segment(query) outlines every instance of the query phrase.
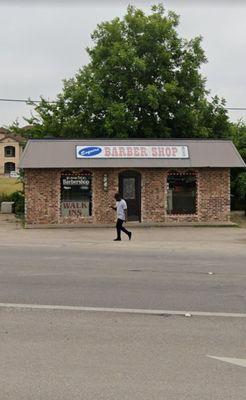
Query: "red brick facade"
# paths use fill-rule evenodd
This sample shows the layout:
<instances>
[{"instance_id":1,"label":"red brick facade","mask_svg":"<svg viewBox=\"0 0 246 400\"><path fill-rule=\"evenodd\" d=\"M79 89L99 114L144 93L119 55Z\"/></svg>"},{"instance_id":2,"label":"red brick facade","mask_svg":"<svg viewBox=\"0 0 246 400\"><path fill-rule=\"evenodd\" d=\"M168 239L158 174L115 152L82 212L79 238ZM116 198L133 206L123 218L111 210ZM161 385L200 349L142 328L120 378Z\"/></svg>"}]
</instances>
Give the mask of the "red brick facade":
<instances>
[{"instance_id":1,"label":"red brick facade","mask_svg":"<svg viewBox=\"0 0 246 400\"><path fill-rule=\"evenodd\" d=\"M91 169L92 177L92 215L88 217L62 217L60 212L61 182L62 169L25 169L26 218L27 225L60 224L102 224L113 223L115 220L115 212L110 209L110 205L114 204L114 195L119 189L119 174L123 169ZM167 181L168 169L151 169L136 169L141 175L141 221L147 223L179 221L196 222L211 222L215 221L224 222L229 221L230 205L230 176L228 168L207 168L193 169L192 171L196 173L197 181L197 213L189 215L167 215ZM106 191L103 185L103 180L106 173L108 182Z\"/></svg>"}]
</instances>

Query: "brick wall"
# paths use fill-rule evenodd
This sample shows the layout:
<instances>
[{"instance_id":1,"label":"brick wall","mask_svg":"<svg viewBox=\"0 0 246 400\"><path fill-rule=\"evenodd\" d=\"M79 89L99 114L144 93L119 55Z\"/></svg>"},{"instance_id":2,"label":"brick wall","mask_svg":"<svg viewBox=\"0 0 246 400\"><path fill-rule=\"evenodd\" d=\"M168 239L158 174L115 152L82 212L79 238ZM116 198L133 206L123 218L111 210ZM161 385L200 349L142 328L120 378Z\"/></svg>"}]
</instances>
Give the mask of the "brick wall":
<instances>
[{"instance_id":1,"label":"brick wall","mask_svg":"<svg viewBox=\"0 0 246 400\"><path fill-rule=\"evenodd\" d=\"M60 204L60 176L59 172L55 170L37 169L25 170L25 181L24 186L26 202L26 224L53 224L58 223Z\"/></svg>"},{"instance_id":2,"label":"brick wall","mask_svg":"<svg viewBox=\"0 0 246 400\"><path fill-rule=\"evenodd\" d=\"M117 173L115 169L99 169L93 171L93 184L92 188L93 198L93 219L95 223L113 223L115 220L115 212L110 206L114 206L115 204L114 196L117 191L118 193L118 177L119 169ZM107 176L107 185L108 189L104 191L103 181L105 173Z\"/></svg>"},{"instance_id":3,"label":"brick wall","mask_svg":"<svg viewBox=\"0 0 246 400\"><path fill-rule=\"evenodd\" d=\"M142 180L141 185L142 193L141 206L142 212L142 222L148 222L152 221L159 222L165 222L166 215L165 211L166 187L166 170L158 169L146 169L142 171Z\"/></svg>"},{"instance_id":4,"label":"brick wall","mask_svg":"<svg viewBox=\"0 0 246 400\"><path fill-rule=\"evenodd\" d=\"M25 171L26 215L26 221L28 225L37 224L68 224L113 223L115 220L115 211L109 208L114 204L114 195L118 190L118 177L122 169L95 169L91 170L92 176L92 215L88 217L62 217L60 213L60 187L61 169L31 169ZM196 172L197 180L197 213L193 215L168 215L166 211L167 187L166 183L168 171L167 169L138 169L137 171L141 173L141 214L142 222L199 221L209 222L210 221L228 221L230 210L230 177L228 169L208 169L192 169ZM104 187L103 182L105 173L107 175L108 187L106 191Z\"/></svg>"},{"instance_id":5,"label":"brick wall","mask_svg":"<svg viewBox=\"0 0 246 400\"><path fill-rule=\"evenodd\" d=\"M216 221L214 220L223 221L229 221L230 217L230 176L229 169L200 169L198 179L198 197L199 219L201 221Z\"/></svg>"}]
</instances>

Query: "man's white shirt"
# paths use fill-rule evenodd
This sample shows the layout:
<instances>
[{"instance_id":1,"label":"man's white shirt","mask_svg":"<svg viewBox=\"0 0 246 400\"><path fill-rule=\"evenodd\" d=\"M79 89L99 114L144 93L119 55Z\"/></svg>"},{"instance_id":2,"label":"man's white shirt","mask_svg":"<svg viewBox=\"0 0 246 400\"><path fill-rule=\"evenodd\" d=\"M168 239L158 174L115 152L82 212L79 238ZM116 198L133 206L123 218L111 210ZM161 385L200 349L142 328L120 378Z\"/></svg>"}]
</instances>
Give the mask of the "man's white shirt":
<instances>
[{"instance_id":1,"label":"man's white shirt","mask_svg":"<svg viewBox=\"0 0 246 400\"><path fill-rule=\"evenodd\" d=\"M117 216L117 218L125 221L125 210L127 210L127 205L125 200L124 199L120 199L122 200L116 202Z\"/></svg>"}]
</instances>

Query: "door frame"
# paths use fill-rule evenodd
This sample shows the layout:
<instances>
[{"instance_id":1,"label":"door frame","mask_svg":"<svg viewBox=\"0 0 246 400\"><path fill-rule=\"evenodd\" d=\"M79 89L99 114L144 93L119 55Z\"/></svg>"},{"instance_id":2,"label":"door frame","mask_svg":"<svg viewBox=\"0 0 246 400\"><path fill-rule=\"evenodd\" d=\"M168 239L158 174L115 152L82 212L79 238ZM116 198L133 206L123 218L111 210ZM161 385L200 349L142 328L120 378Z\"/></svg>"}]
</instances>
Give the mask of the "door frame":
<instances>
[{"instance_id":1,"label":"door frame","mask_svg":"<svg viewBox=\"0 0 246 400\"><path fill-rule=\"evenodd\" d=\"M123 198L123 178L135 178L136 198L138 213L138 215L136 221L141 222L142 217L141 200L142 193L141 192L141 173L137 171L133 170L124 170L119 173L118 178L118 184L120 196Z\"/></svg>"}]
</instances>

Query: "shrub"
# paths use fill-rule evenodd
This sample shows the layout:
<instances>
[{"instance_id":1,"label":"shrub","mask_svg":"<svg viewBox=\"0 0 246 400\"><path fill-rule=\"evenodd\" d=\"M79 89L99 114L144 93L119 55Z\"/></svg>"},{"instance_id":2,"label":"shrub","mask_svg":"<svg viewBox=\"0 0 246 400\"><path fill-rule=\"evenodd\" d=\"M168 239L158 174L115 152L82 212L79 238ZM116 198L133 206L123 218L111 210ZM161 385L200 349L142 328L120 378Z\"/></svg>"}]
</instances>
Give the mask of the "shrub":
<instances>
[{"instance_id":1,"label":"shrub","mask_svg":"<svg viewBox=\"0 0 246 400\"><path fill-rule=\"evenodd\" d=\"M5 202L11 201L10 199L10 195L5 193L0 193L0 205L1 203L7 201Z\"/></svg>"},{"instance_id":2,"label":"shrub","mask_svg":"<svg viewBox=\"0 0 246 400\"><path fill-rule=\"evenodd\" d=\"M14 202L14 212L17 216L18 215L24 214L24 210L25 200L23 192L17 191L10 195L11 200L9 200Z\"/></svg>"}]
</instances>

